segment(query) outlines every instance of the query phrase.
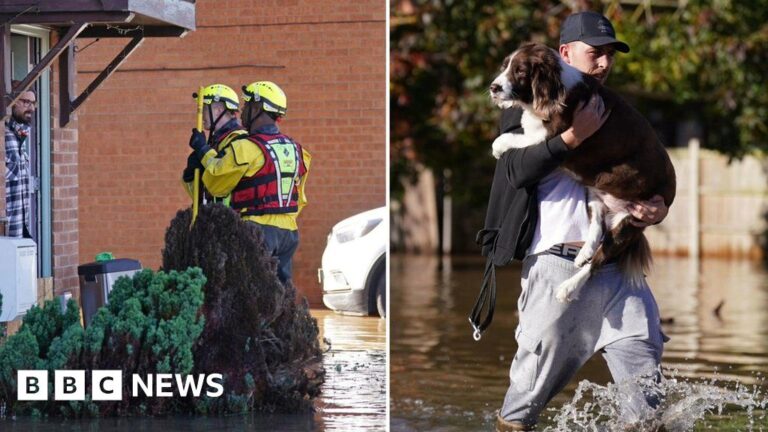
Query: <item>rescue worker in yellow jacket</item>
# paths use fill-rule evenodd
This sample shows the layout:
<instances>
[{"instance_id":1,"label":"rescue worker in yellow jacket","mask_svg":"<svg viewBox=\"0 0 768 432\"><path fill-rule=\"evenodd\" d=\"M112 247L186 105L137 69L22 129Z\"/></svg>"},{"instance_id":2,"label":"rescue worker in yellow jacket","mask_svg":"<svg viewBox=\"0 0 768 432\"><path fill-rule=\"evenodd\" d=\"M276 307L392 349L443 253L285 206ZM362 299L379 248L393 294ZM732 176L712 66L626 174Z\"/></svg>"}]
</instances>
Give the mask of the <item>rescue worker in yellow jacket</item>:
<instances>
[{"instance_id":1,"label":"rescue worker in yellow jacket","mask_svg":"<svg viewBox=\"0 0 768 432\"><path fill-rule=\"evenodd\" d=\"M203 182L208 192L215 197L227 197L227 203L246 220L259 224L263 229L265 248L278 259L278 277L284 283L292 279L292 259L299 242L297 217L307 202L305 188L311 156L300 144L279 131L277 121L287 113L287 99L282 89L273 82L259 81L242 87L244 104L241 118L248 136L239 136L219 145L215 150L200 139L189 141L205 168Z\"/></svg>"},{"instance_id":2,"label":"rescue worker in yellow jacket","mask_svg":"<svg viewBox=\"0 0 768 432\"><path fill-rule=\"evenodd\" d=\"M218 151L225 148L234 140L247 136L238 119L239 101L237 94L232 88L222 84L213 84L203 88L202 94L203 100L203 125L205 130L209 131L208 140L203 132L193 129L189 144L193 150L188 159L187 166L182 175L183 182L188 193L193 196L194 169L200 169L202 173L202 179L204 186L212 182L211 170L205 169L200 160L207 156L208 150L213 149ZM206 190L206 194L210 199L212 195ZM197 99L197 94L192 95Z\"/></svg>"}]
</instances>

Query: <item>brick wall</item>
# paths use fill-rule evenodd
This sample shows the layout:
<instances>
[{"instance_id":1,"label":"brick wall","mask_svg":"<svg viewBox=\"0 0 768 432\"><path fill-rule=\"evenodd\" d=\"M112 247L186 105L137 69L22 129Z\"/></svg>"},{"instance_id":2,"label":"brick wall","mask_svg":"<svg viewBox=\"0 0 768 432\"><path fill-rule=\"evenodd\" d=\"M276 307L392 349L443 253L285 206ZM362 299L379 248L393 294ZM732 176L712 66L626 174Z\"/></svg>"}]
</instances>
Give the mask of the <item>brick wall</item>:
<instances>
[{"instance_id":1,"label":"brick wall","mask_svg":"<svg viewBox=\"0 0 768 432\"><path fill-rule=\"evenodd\" d=\"M59 118L60 107L59 100L58 61L55 61L52 68L51 102L52 128L51 138L52 184L52 240L54 288L56 295L66 291L78 291L77 265L79 264L78 206L79 202L78 183L78 123L76 114L72 116L70 121L64 128L60 127ZM58 41L55 31L52 36L51 47Z\"/></svg>"},{"instance_id":2,"label":"brick wall","mask_svg":"<svg viewBox=\"0 0 768 432\"><path fill-rule=\"evenodd\" d=\"M386 3L379 0L326 2L318 1L262 1L228 0L224 2L197 1L197 30L182 38L147 39L108 81L84 104L79 113L79 201L80 261L91 261L99 251L112 251L116 256L139 259L145 267L159 268L165 228L178 210L190 205L188 196L182 191L179 178L189 151L187 141L195 120L195 104L190 95L201 85L220 82L240 90L240 85L259 80L275 80L288 95L288 116L281 125L283 131L303 144L314 156L307 188L309 204L299 219L301 243L294 262L295 285L317 306L322 302L316 275L328 231L336 222L358 212L385 205L386 136L385 109L386 87ZM100 40L77 55L79 88L83 88L127 41ZM79 41L82 48L91 41Z\"/></svg>"}]
</instances>

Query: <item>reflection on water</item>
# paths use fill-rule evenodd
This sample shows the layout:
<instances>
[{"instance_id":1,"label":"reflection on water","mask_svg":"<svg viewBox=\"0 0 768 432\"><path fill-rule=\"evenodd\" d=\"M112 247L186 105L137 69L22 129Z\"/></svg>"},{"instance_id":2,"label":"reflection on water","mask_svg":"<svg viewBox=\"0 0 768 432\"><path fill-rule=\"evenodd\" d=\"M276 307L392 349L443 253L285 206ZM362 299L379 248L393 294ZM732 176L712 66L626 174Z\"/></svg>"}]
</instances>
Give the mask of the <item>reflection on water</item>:
<instances>
[{"instance_id":1,"label":"reflection on water","mask_svg":"<svg viewBox=\"0 0 768 432\"><path fill-rule=\"evenodd\" d=\"M76 420L36 420L25 418L14 420L0 420L0 431L26 432L118 432L155 431L159 432L182 431L196 432L225 431L283 431L287 432L320 431L384 431L386 423L386 326L385 321L375 317L342 316L326 310L313 310L312 315L317 318L322 337L331 340L331 349L325 355L326 381L322 388L322 392L315 404L316 412L299 415L272 415L254 414L242 416L214 417L189 417Z\"/></svg>"},{"instance_id":2,"label":"reflection on water","mask_svg":"<svg viewBox=\"0 0 768 432\"><path fill-rule=\"evenodd\" d=\"M445 258L426 256L393 256L391 267L391 423L393 431L465 431L490 430L508 384L508 369L516 348L513 334L517 321L515 306L520 290L519 267L509 266L498 271L498 298L494 323L479 342L473 341L467 317L477 294L482 275L483 261L477 258ZM751 386L765 386L763 377L768 371L768 273L757 264L751 262L707 260L698 263L685 259L657 257L649 282L655 294L663 318L672 322L664 325L664 330L672 339L665 347L663 365L666 370L675 372L680 379L699 380L716 376L719 380L735 380ZM597 355L587 363L565 390L554 399L544 417L554 417L558 408L572 400L579 381L586 380L602 386L610 382L610 374L601 357ZM714 430L723 430L715 420L707 418L709 425L715 424ZM755 421L766 422L758 414Z\"/></svg>"},{"instance_id":3,"label":"reflection on water","mask_svg":"<svg viewBox=\"0 0 768 432\"><path fill-rule=\"evenodd\" d=\"M331 349L325 356L326 380L320 400L316 405L320 419L321 430L330 431L384 431L386 424L386 321L375 317L344 316L328 311L312 314L317 318L322 330L321 336L330 339Z\"/></svg>"}]
</instances>

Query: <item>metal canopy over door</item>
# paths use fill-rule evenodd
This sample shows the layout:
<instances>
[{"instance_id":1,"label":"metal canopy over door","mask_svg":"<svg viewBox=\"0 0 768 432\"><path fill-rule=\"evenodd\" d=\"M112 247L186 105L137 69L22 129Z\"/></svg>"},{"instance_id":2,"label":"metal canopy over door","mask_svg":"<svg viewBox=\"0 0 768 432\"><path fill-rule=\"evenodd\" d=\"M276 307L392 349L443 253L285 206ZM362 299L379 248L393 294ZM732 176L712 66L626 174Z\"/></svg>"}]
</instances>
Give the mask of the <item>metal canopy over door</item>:
<instances>
[{"instance_id":1,"label":"metal canopy over door","mask_svg":"<svg viewBox=\"0 0 768 432\"><path fill-rule=\"evenodd\" d=\"M195 28L195 0L16 0L12 3L0 3L0 62L2 69L0 76L0 89L5 95L0 101L0 115L7 116L9 107L18 99L20 93L31 86L42 72L48 68L54 60L59 60L59 81L60 125L64 126L69 122L71 114L97 89L142 42L147 37L181 37ZM9 28L12 24L25 24L46 26L59 33L59 39L17 86L11 86L9 62L11 40ZM79 95L74 94L74 42L77 37L110 37L130 39L125 47Z\"/></svg>"}]
</instances>

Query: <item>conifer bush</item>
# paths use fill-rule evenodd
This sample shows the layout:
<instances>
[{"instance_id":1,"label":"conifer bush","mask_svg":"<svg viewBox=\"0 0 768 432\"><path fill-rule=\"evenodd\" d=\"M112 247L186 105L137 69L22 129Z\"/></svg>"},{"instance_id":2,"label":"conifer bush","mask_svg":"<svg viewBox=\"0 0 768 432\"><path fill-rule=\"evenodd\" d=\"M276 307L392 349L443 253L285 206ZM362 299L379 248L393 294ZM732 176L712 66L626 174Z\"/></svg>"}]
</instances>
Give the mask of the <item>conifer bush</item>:
<instances>
[{"instance_id":1,"label":"conifer bush","mask_svg":"<svg viewBox=\"0 0 768 432\"><path fill-rule=\"evenodd\" d=\"M314 397L319 394L324 375L316 320L311 317L306 299L297 302L296 288L290 283L283 285L276 275L277 261L264 251L262 229L254 223L242 221L236 213L227 207L216 204L202 207L194 226L190 229L191 214L189 210L180 211L167 229L162 268L168 270L199 266L208 279L205 289L205 303L203 309L207 324L194 350L195 373L224 373L225 397L196 402L197 410L205 412L235 412L243 410L293 411L311 408Z\"/></svg>"},{"instance_id":2,"label":"conifer bush","mask_svg":"<svg viewBox=\"0 0 768 432\"><path fill-rule=\"evenodd\" d=\"M283 285L277 278L275 261L264 251L261 228L252 223L244 222L229 208L219 205L201 207L197 221L190 231L191 211L178 212L167 231L162 270L155 272L146 268L133 276L118 279L109 295L108 304L98 310L85 330L82 326L77 302L71 299L63 312L57 299L29 309L18 332L0 344L0 411L8 415L58 416L75 417L157 415L180 413L225 414L255 410L288 412L310 409L324 379L316 319L311 317L306 300L296 302L296 289L290 284ZM132 394L132 374L144 377L160 373L181 374L223 374L224 394L218 398L202 396L147 397L141 391L136 398ZM49 370L49 401L17 402L16 372L21 369ZM86 370L86 401L53 401L53 371L59 369ZM90 370L123 370L123 398L119 401L91 401Z\"/></svg>"},{"instance_id":3,"label":"conifer bush","mask_svg":"<svg viewBox=\"0 0 768 432\"><path fill-rule=\"evenodd\" d=\"M114 415L159 414L179 411L179 405L170 398L131 397L131 374L145 375L160 373L190 374L194 366L192 348L202 332L204 321L201 312L203 300L202 288L206 280L199 268L190 268L183 271L157 272L145 269L130 278L122 277L117 280L109 296L109 304L99 309L85 331L80 323L80 312L76 301L70 299L63 314L57 300L46 301L43 307L34 306L26 314L19 332L0 345L0 404L4 404L8 413L17 414L61 415L71 417ZM53 371L60 369L86 370L86 401L61 402L52 400L37 402L19 402L16 395L16 372L20 369L44 369L49 371L49 395L53 394ZM95 369L117 369L123 371L123 400L91 402L89 371Z\"/></svg>"}]
</instances>

